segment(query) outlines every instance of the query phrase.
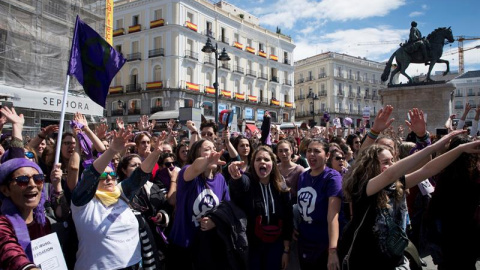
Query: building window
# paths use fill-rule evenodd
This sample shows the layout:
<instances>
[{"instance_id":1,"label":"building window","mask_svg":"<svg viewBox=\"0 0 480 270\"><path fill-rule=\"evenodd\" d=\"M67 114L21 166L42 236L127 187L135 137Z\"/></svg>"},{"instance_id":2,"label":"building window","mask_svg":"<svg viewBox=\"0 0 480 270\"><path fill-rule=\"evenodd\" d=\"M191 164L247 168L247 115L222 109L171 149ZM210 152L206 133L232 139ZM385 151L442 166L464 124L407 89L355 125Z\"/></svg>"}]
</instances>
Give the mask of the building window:
<instances>
[{"instance_id":1,"label":"building window","mask_svg":"<svg viewBox=\"0 0 480 270\"><path fill-rule=\"evenodd\" d=\"M194 17L193 13L187 12L187 21L194 23Z\"/></svg>"},{"instance_id":2,"label":"building window","mask_svg":"<svg viewBox=\"0 0 480 270\"><path fill-rule=\"evenodd\" d=\"M154 20L158 20L163 18L162 15L162 9L158 9L154 11Z\"/></svg>"},{"instance_id":3,"label":"building window","mask_svg":"<svg viewBox=\"0 0 480 270\"><path fill-rule=\"evenodd\" d=\"M240 83L239 80L236 80L235 83L235 87L234 92L237 93L241 93L240 87Z\"/></svg>"},{"instance_id":4,"label":"building window","mask_svg":"<svg viewBox=\"0 0 480 270\"><path fill-rule=\"evenodd\" d=\"M213 107L213 103L211 102L205 102L203 103L203 107L204 115L207 116L214 116Z\"/></svg>"},{"instance_id":5,"label":"building window","mask_svg":"<svg viewBox=\"0 0 480 270\"><path fill-rule=\"evenodd\" d=\"M129 100L128 105L128 114L131 115L136 115L140 114L141 103L140 99L131 99L133 100Z\"/></svg>"},{"instance_id":6,"label":"building window","mask_svg":"<svg viewBox=\"0 0 480 270\"><path fill-rule=\"evenodd\" d=\"M206 35L210 37L213 37L213 32L212 28L213 30L212 22L207 21L206 24Z\"/></svg>"},{"instance_id":7,"label":"building window","mask_svg":"<svg viewBox=\"0 0 480 270\"><path fill-rule=\"evenodd\" d=\"M153 40L154 49L158 49L162 48L162 37L155 37Z\"/></svg>"},{"instance_id":8,"label":"building window","mask_svg":"<svg viewBox=\"0 0 480 270\"><path fill-rule=\"evenodd\" d=\"M132 54L140 52L139 51L139 42L137 41L133 41L132 44Z\"/></svg>"},{"instance_id":9,"label":"building window","mask_svg":"<svg viewBox=\"0 0 480 270\"><path fill-rule=\"evenodd\" d=\"M160 66L156 66L154 67L153 80L156 81L161 81L162 77L161 79L161 68Z\"/></svg>"},{"instance_id":10,"label":"building window","mask_svg":"<svg viewBox=\"0 0 480 270\"><path fill-rule=\"evenodd\" d=\"M193 108L194 101L192 100L194 99L184 99L184 107L187 108Z\"/></svg>"},{"instance_id":11,"label":"building window","mask_svg":"<svg viewBox=\"0 0 480 270\"><path fill-rule=\"evenodd\" d=\"M138 25L139 23L139 15L136 15L132 16L132 26Z\"/></svg>"},{"instance_id":12,"label":"building window","mask_svg":"<svg viewBox=\"0 0 480 270\"><path fill-rule=\"evenodd\" d=\"M120 19L116 20L116 29L124 28L123 27L123 19Z\"/></svg>"},{"instance_id":13,"label":"building window","mask_svg":"<svg viewBox=\"0 0 480 270\"><path fill-rule=\"evenodd\" d=\"M193 82L193 72L192 68L188 67L187 69L186 76L186 80L189 82Z\"/></svg>"},{"instance_id":14,"label":"building window","mask_svg":"<svg viewBox=\"0 0 480 270\"><path fill-rule=\"evenodd\" d=\"M158 98L153 98L152 100L151 107L154 108L163 108L163 102L162 98L156 97Z\"/></svg>"}]
</instances>

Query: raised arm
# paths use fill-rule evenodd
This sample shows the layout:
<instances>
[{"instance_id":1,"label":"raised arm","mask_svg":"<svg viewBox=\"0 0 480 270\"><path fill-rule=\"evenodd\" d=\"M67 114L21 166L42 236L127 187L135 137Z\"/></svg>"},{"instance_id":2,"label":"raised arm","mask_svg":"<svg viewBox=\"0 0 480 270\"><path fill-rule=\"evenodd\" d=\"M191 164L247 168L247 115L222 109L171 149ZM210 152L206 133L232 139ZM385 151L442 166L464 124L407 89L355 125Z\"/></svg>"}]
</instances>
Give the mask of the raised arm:
<instances>
[{"instance_id":1,"label":"raised arm","mask_svg":"<svg viewBox=\"0 0 480 270\"><path fill-rule=\"evenodd\" d=\"M230 158L236 158L238 155L238 153L230 141L230 133L229 129L226 129L222 131L222 140L223 140L227 150Z\"/></svg>"},{"instance_id":2,"label":"raised arm","mask_svg":"<svg viewBox=\"0 0 480 270\"><path fill-rule=\"evenodd\" d=\"M67 180L66 180L68 188L69 188L71 192L76 186L78 182L80 169L80 164L81 160L80 155L81 151L79 143L75 143L75 150L68 162L67 171ZM73 133L74 137L77 142L79 141L77 135L80 130L79 129L75 129Z\"/></svg>"},{"instance_id":3,"label":"raised arm","mask_svg":"<svg viewBox=\"0 0 480 270\"><path fill-rule=\"evenodd\" d=\"M74 189L72 195L72 203L77 206L82 206L88 203L95 195L97 188L100 174L104 172L105 169L109 163L117 153L121 152L125 148L128 141L132 136L131 132L123 130L117 131L112 131L112 135L113 139L108 150L107 150L99 157L93 162L93 165L88 168L84 171L82 179L77 185Z\"/></svg>"},{"instance_id":4,"label":"raised arm","mask_svg":"<svg viewBox=\"0 0 480 270\"><path fill-rule=\"evenodd\" d=\"M407 174L411 170L426 158L434 152L441 150L450 139L454 136L464 132L462 131L455 131L445 136L436 143L427 147L422 150L415 153L397 162L381 173L375 177L369 180L366 188L366 192L368 196L374 195L375 194L387 186L394 182L402 176ZM410 183L414 182L418 178L411 178L409 185L407 183L407 188L412 186ZM417 182L417 183L423 180L434 174L428 175L426 173L422 174L424 177L426 177Z\"/></svg>"},{"instance_id":5,"label":"raised arm","mask_svg":"<svg viewBox=\"0 0 480 270\"><path fill-rule=\"evenodd\" d=\"M471 109L471 105L467 102L465 105L465 108L461 118L458 122L457 126L457 130L463 129L464 125L465 125L465 121L468 114Z\"/></svg>"},{"instance_id":6,"label":"raised arm","mask_svg":"<svg viewBox=\"0 0 480 270\"><path fill-rule=\"evenodd\" d=\"M192 146L195 142L200 140L201 138L197 128L195 125L196 124L192 121L190 120L186 122L186 126L187 128L190 132L191 137L190 138L190 143Z\"/></svg>"},{"instance_id":7,"label":"raised arm","mask_svg":"<svg viewBox=\"0 0 480 270\"><path fill-rule=\"evenodd\" d=\"M46 136L51 136L53 133L58 132L58 125L50 125L43 128L42 128L40 132L36 135L38 136L33 137L28 144L29 147L36 150L42 141L46 139Z\"/></svg>"},{"instance_id":8,"label":"raised arm","mask_svg":"<svg viewBox=\"0 0 480 270\"><path fill-rule=\"evenodd\" d=\"M214 151L212 150L208 157L199 157L194 161L192 165L187 168L184 173L184 181L189 182L187 181L191 181L196 177L204 172L210 165L214 164L222 166L226 164L226 162L219 159L223 155L223 150L219 152Z\"/></svg>"},{"instance_id":9,"label":"raised arm","mask_svg":"<svg viewBox=\"0 0 480 270\"><path fill-rule=\"evenodd\" d=\"M92 142L93 147L97 152L102 153L106 150L105 146L97 135L89 128L88 123L84 115L78 112L74 115L74 120L81 124L81 128L83 132L87 135Z\"/></svg>"},{"instance_id":10,"label":"raised arm","mask_svg":"<svg viewBox=\"0 0 480 270\"><path fill-rule=\"evenodd\" d=\"M366 138L362 144L360 150L361 151L369 146L374 144L379 134L390 126L395 119L390 117L393 111L393 106L387 104L384 108L380 109L376 117L375 118L373 125L371 129L367 134Z\"/></svg>"},{"instance_id":11,"label":"raised arm","mask_svg":"<svg viewBox=\"0 0 480 270\"><path fill-rule=\"evenodd\" d=\"M472 121L472 126L470 132L470 136L476 137L478 129L479 120L480 112L480 104L478 104L475 110L475 117L473 123Z\"/></svg>"},{"instance_id":12,"label":"raised arm","mask_svg":"<svg viewBox=\"0 0 480 270\"><path fill-rule=\"evenodd\" d=\"M14 137L22 141L23 140L23 136L22 134L23 130L23 126L25 121L23 114L18 115L13 107L11 109L5 106L0 109L1 113L6 117L7 121L8 122L12 124L12 137Z\"/></svg>"},{"instance_id":13,"label":"raised arm","mask_svg":"<svg viewBox=\"0 0 480 270\"><path fill-rule=\"evenodd\" d=\"M455 148L435 158L429 162L424 166L418 170L410 174L406 175L406 188L410 188L416 185L422 181L430 177L439 173L456 159L463 153L476 154L480 154L480 140L479 140L468 143L462 144ZM462 132L456 131L449 134L453 133L458 134ZM446 140L442 146L445 146ZM440 141L436 143L434 144L440 143Z\"/></svg>"}]
</instances>

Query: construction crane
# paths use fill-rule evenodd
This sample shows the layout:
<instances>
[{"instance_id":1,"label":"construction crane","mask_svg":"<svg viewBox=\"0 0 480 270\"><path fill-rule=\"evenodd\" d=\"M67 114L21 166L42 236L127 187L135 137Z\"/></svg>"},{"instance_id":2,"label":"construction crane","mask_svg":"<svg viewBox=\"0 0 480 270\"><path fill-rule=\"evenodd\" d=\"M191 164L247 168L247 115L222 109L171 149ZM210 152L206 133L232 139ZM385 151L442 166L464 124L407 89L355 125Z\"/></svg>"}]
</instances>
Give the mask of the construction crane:
<instances>
[{"instance_id":1,"label":"construction crane","mask_svg":"<svg viewBox=\"0 0 480 270\"><path fill-rule=\"evenodd\" d=\"M459 73L461 76L464 72L464 53L466 50L465 51L463 47L463 43L464 41L473 40L479 40L480 38L480 37L470 37L460 36L456 36L456 40L458 41L458 45L459 69ZM470 48L467 50L478 48L478 46L475 47L471 48Z\"/></svg>"}]
</instances>

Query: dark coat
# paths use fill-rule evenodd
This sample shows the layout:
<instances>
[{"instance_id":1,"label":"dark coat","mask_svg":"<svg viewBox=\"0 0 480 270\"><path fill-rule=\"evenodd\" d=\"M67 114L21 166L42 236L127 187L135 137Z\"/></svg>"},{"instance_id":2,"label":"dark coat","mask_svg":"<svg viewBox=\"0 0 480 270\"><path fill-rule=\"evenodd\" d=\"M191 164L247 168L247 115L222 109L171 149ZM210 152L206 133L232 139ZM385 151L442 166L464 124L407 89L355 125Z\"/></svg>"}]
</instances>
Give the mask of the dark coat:
<instances>
[{"instance_id":1,"label":"dark coat","mask_svg":"<svg viewBox=\"0 0 480 270\"><path fill-rule=\"evenodd\" d=\"M232 202L228 201L222 201L219 205L210 211L207 215L216 225L216 233L220 241L223 245L223 249L224 254L216 255L215 258L224 257L226 265L223 269L247 269L248 261L248 243L246 234L247 220L245 213Z\"/></svg>"}]
</instances>

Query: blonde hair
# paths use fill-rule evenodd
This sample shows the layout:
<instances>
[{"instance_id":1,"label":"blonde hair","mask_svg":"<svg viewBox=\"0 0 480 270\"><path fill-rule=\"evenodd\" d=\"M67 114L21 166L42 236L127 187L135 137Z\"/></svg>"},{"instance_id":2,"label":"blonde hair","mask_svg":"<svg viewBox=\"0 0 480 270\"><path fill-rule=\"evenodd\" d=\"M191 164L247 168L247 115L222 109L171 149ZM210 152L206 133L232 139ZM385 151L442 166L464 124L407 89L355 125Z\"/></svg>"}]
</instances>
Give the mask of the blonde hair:
<instances>
[{"instance_id":1,"label":"blonde hair","mask_svg":"<svg viewBox=\"0 0 480 270\"><path fill-rule=\"evenodd\" d=\"M370 146L361 152L355 161L354 165L349 170L345 176L342 184L344 195L347 201L355 203L353 200L362 197L363 190L366 188L368 181L381 173L381 166L378 155L384 151L390 151L393 155L391 147L375 144ZM376 194L377 198L377 207L383 208L388 206L388 197L386 191L383 189ZM395 199L399 201L403 198L404 188L398 179L395 184L396 193L395 194Z\"/></svg>"}]
</instances>

